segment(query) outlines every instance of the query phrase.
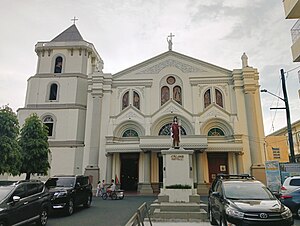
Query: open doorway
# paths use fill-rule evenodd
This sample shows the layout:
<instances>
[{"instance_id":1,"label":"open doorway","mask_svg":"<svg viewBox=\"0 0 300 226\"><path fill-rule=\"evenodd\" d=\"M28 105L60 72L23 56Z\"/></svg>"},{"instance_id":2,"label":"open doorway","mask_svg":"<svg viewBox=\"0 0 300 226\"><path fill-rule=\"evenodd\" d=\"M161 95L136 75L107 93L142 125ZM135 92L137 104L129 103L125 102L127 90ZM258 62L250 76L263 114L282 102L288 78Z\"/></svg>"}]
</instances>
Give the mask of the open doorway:
<instances>
[{"instance_id":1,"label":"open doorway","mask_svg":"<svg viewBox=\"0 0 300 226\"><path fill-rule=\"evenodd\" d=\"M139 153L122 153L121 155L120 153L121 165L121 176L120 180L121 184L121 189L123 189L126 191L137 191L138 181L138 167L139 157Z\"/></svg>"}]
</instances>

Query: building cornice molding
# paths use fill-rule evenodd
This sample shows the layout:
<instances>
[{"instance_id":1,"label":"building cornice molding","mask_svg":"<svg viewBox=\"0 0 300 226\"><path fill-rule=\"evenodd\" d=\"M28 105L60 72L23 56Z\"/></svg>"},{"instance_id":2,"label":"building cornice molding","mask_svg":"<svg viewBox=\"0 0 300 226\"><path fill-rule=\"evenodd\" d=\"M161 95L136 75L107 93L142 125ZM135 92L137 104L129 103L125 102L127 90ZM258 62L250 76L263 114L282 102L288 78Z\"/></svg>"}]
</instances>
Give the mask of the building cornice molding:
<instances>
[{"instance_id":1,"label":"building cornice molding","mask_svg":"<svg viewBox=\"0 0 300 226\"><path fill-rule=\"evenodd\" d=\"M57 147L69 147L73 148L80 147L84 147L84 142L82 141L71 140L70 142L70 140L66 141L56 141L48 140L49 146L50 148Z\"/></svg>"},{"instance_id":2,"label":"building cornice molding","mask_svg":"<svg viewBox=\"0 0 300 226\"><path fill-rule=\"evenodd\" d=\"M22 108L19 108L18 111L21 110L39 109L44 109L42 110L49 109L73 109L86 110L87 108L87 106L86 105L76 104L64 104L56 103L52 103L50 104L27 104L26 107Z\"/></svg>"}]
</instances>

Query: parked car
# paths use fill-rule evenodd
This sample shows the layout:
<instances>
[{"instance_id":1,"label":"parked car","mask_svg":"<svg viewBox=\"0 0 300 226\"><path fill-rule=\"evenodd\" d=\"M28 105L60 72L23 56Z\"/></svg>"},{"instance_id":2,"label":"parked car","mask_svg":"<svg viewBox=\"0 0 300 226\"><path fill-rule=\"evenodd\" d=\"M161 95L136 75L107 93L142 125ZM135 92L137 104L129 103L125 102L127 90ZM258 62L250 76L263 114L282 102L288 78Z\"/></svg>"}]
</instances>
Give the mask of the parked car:
<instances>
[{"instance_id":1,"label":"parked car","mask_svg":"<svg viewBox=\"0 0 300 226\"><path fill-rule=\"evenodd\" d=\"M50 196L48 190L45 186L41 181L33 180L26 180L13 183L10 182L0 186L0 226L19 225L26 224L32 222L36 222L36 225L44 226L47 224L48 216L48 212L50 208Z\"/></svg>"},{"instance_id":2,"label":"parked car","mask_svg":"<svg viewBox=\"0 0 300 226\"><path fill-rule=\"evenodd\" d=\"M253 225L288 226L293 225L294 221L290 209L281 203L263 183L248 175L218 175L213 183L209 193L208 206L208 211L210 223L213 225L227 225L231 224L236 225Z\"/></svg>"},{"instance_id":3,"label":"parked car","mask_svg":"<svg viewBox=\"0 0 300 226\"><path fill-rule=\"evenodd\" d=\"M88 176L78 175L60 175L49 178L46 182L46 185L49 189L51 198L51 202L52 210L63 210L66 215L72 215L76 206L82 205L87 208L89 208L91 204L92 200L92 187L89 181Z\"/></svg>"},{"instance_id":4,"label":"parked car","mask_svg":"<svg viewBox=\"0 0 300 226\"><path fill-rule=\"evenodd\" d=\"M295 214L297 218L300 218L300 188L296 188L298 189L292 191L288 193L282 194L280 198L281 202L288 207L289 207L293 214Z\"/></svg>"},{"instance_id":5,"label":"parked car","mask_svg":"<svg viewBox=\"0 0 300 226\"><path fill-rule=\"evenodd\" d=\"M291 176L287 177L284 181L282 186L281 187L280 192L281 194L285 194L289 193L298 188L300 188L300 176Z\"/></svg>"}]
</instances>

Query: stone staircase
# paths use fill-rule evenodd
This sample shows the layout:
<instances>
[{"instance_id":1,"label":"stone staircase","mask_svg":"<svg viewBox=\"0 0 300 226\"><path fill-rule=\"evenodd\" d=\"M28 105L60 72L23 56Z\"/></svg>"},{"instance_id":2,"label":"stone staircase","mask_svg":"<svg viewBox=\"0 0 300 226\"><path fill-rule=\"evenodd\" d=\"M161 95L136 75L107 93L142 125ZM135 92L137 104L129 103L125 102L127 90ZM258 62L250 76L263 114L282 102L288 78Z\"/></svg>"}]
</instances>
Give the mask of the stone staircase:
<instances>
[{"instance_id":1,"label":"stone staircase","mask_svg":"<svg viewBox=\"0 0 300 226\"><path fill-rule=\"evenodd\" d=\"M157 200L150 205L150 214L151 220L156 221L170 221L168 220L175 221L207 221L207 213L205 209L207 209L207 205L202 203L178 203L162 202L158 202L158 200Z\"/></svg>"}]
</instances>

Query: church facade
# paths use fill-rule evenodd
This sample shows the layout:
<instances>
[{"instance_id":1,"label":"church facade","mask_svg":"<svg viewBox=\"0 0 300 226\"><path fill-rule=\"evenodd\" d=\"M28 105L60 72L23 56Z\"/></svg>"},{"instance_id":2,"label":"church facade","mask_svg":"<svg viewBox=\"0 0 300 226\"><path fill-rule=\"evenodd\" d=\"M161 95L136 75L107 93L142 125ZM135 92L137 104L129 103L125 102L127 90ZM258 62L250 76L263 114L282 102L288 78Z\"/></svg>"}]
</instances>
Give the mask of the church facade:
<instances>
[{"instance_id":1,"label":"church facade","mask_svg":"<svg viewBox=\"0 0 300 226\"><path fill-rule=\"evenodd\" d=\"M36 74L29 78L24 108L18 109L18 116L21 126L31 113L36 113L47 126L51 153L49 159L51 166L48 175L67 174L85 174L91 176L94 186L98 180L116 178L123 189L145 193L158 192L163 180L163 160L161 151L169 149L172 145L170 134L170 128L173 118L177 117L180 128L180 147L189 150L193 150L191 171L193 175L194 183L198 190L205 189L218 173L251 173L254 168L264 164L264 133L259 88L259 75L257 69L248 66L247 55L242 55L242 69L228 70L179 53L172 50L170 39L168 51L115 74L103 73L103 61L93 45L83 39L76 26L73 25L49 42L38 42L35 47L38 58Z\"/></svg>"}]
</instances>

